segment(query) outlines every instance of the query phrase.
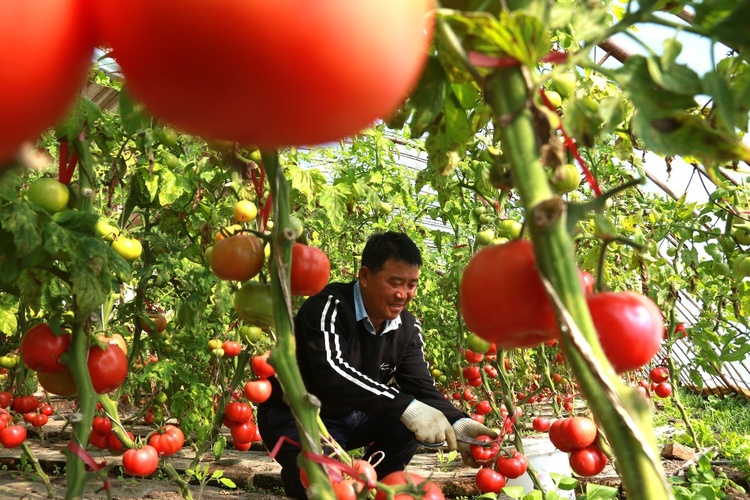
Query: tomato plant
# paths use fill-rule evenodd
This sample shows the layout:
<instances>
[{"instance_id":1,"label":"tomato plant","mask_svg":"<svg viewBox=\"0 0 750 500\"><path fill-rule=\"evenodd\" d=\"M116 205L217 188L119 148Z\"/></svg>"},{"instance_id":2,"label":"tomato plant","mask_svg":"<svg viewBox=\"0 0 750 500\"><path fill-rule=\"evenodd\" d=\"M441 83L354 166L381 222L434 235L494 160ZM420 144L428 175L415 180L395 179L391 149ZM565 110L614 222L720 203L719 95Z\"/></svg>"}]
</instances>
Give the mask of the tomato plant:
<instances>
[{"instance_id":1,"label":"tomato plant","mask_svg":"<svg viewBox=\"0 0 750 500\"><path fill-rule=\"evenodd\" d=\"M188 8L178 2L154 2L139 0L126 6L98 1L98 21L131 90L153 114L189 132L210 139L225 139L270 148L288 145L314 144L343 138L390 114L404 99L417 78L424 63L432 29L432 1L364 0L353 4L340 0L315 5L299 4L285 0L270 4L258 1L232 0L213 6L196 4ZM130 27L137 24L152 36L146 38L136 35ZM176 44L183 48L177 54L168 47ZM245 61L240 69L236 67L236 61ZM203 36L194 36L198 26ZM295 82L308 82L302 88Z\"/></svg>"},{"instance_id":2,"label":"tomato plant","mask_svg":"<svg viewBox=\"0 0 750 500\"><path fill-rule=\"evenodd\" d=\"M292 248L291 281L291 295L308 296L313 295L321 291L328 282L330 275L330 262L326 254L318 248L295 242Z\"/></svg>"},{"instance_id":3,"label":"tomato plant","mask_svg":"<svg viewBox=\"0 0 750 500\"><path fill-rule=\"evenodd\" d=\"M88 3L81 0L55 0L43 3L3 0L1 4L3 13L0 17L0 31L3 35L3 42L0 51L0 66L14 69L12 77L3 78L0 85L0 115L4 117L0 126L0 165L9 159L24 140L33 140L62 116L75 97L85 80L95 40L88 14Z\"/></svg>"},{"instance_id":4,"label":"tomato plant","mask_svg":"<svg viewBox=\"0 0 750 500\"><path fill-rule=\"evenodd\" d=\"M658 351L662 341L663 323L662 315L657 305L649 297L633 292L604 292L586 297L588 305L603 350L617 372L622 373L640 368L650 361Z\"/></svg>"},{"instance_id":5,"label":"tomato plant","mask_svg":"<svg viewBox=\"0 0 750 500\"><path fill-rule=\"evenodd\" d=\"M144 445L140 449L132 448L125 451L122 457L122 465L126 474L137 476L147 476L153 473L158 468L158 453L156 449L149 445Z\"/></svg>"},{"instance_id":6,"label":"tomato plant","mask_svg":"<svg viewBox=\"0 0 750 500\"><path fill-rule=\"evenodd\" d=\"M245 233L240 233L215 241L211 257L211 269L217 277L227 280L245 281L257 275L261 270L264 264L265 256L262 243L257 236Z\"/></svg>"},{"instance_id":7,"label":"tomato plant","mask_svg":"<svg viewBox=\"0 0 750 500\"><path fill-rule=\"evenodd\" d=\"M464 270L460 284L461 314L470 330L485 339L496 344L498 348L533 347L546 340L558 337L558 329L553 312L537 270L532 244L526 240L515 240L508 243L485 247L474 255Z\"/></svg>"}]
</instances>

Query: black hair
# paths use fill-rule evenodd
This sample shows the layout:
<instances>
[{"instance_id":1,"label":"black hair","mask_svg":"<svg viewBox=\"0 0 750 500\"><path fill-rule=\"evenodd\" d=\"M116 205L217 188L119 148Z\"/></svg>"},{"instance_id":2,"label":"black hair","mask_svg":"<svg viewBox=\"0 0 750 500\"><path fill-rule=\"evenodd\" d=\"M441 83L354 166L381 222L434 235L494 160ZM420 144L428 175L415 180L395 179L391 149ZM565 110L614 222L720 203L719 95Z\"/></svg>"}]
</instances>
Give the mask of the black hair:
<instances>
[{"instance_id":1,"label":"black hair","mask_svg":"<svg viewBox=\"0 0 750 500\"><path fill-rule=\"evenodd\" d=\"M361 265L368 268L372 273L376 273L381 270L387 260L391 258L404 263L421 267L422 263L421 253L414 241L410 238L406 234L392 231L386 231L388 232L375 234L370 237L366 243L362 255Z\"/></svg>"}]
</instances>

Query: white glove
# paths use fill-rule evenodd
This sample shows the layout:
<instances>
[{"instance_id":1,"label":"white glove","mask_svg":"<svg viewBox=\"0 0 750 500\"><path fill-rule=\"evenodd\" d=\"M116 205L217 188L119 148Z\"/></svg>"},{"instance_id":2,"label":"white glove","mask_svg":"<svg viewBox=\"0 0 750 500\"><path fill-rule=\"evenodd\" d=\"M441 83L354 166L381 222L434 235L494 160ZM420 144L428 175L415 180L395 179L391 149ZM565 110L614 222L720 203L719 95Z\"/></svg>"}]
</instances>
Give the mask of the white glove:
<instances>
[{"instance_id":1,"label":"white glove","mask_svg":"<svg viewBox=\"0 0 750 500\"><path fill-rule=\"evenodd\" d=\"M479 436L484 435L494 438L499 437L497 432L470 418L461 418L452 425L455 434L462 435L467 437L476 438ZM470 453L470 444L464 443L458 443L458 449L461 454L463 463L468 466L475 468L480 467L473 458Z\"/></svg>"},{"instance_id":2,"label":"white glove","mask_svg":"<svg viewBox=\"0 0 750 500\"><path fill-rule=\"evenodd\" d=\"M416 439L421 442L430 444L446 442L449 450L457 450L457 445L453 428L442 412L415 399L409 405L403 413L400 419L408 429L414 433Z\"/></svg>"}]
</instances>

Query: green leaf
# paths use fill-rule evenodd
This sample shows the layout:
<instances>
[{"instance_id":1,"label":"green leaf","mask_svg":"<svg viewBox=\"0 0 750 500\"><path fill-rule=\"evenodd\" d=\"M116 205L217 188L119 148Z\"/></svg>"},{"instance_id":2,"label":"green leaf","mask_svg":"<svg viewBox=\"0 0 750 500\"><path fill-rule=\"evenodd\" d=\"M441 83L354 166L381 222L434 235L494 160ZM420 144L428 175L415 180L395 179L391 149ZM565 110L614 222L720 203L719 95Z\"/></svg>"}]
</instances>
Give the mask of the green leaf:
<instances>
[{"instance_id":1,"label":"green leaf","mask_svg":"<svg viewBox=\"0 0 750 500\"><path fill-rule=\"evenodd\" d=\"M618 489L610 486L602 485L594 483L586 483L586 500L608 500L612 499L617 498L618 493Z\"/></svg>"},{"instance_id":2,"label":"green leaf","mask_svg":"<svg viewBox=\"0 0 750 500\"><path fill-rule=\"evenodd\" d=\"M579 483L576 479L569 476L551 473L553 480L555 480L558 488L565 491L572 491L577 487Z\"/></svg>"},{"instance_id":3,"label":"green leaf","mask_svg":"<svg viewBox=\"0 0 750 500\"><path fill-rule=\"evenodd\" d=\"M230 488L236 488L236 483L229 478L225 477L221 477L223 478L219 479L219 483L224 486Z\"/></svg>"},{"instance_id":4,"label":"green leaf","mask_svg":"<svg viewBox=\"0 0 750 500\"><path fill-rule=\"evenodd\" d=\"M411 137L420 137L432 126L442 113L443 105L448 92L448 80L440 60L436 56L432 56L428 59L419 82L409 99L408 106L415 109L410 122Z\"/></svg>"},{"instance_id":5,"label":"green leaf","mask_svg":"<svg viewBox=\"0 0 750 500\"><path fill-rule=\"evenodd\" d=\"M334 230L341 228L345 220L344 216L347 212L346 203L348 197L342 192L347 189L339 185L330 186L321 193L319 200L320 205L324 208Z\"/></svg>"},{"instance_id":6,"label":"green leaf","mask_svg":"<svg viewBox=\"0 0 750 500\"><path fill-rule=\"evenodd\" d=\"M525 489L523 486L507 486L502 489L502 493L512 498L520 498L524 497L524 493Z\"/></svg>"},{"instance_id":7,"label":"green leaf","mask_svg":"<svg viewBox=\"0 0 750 500\"><path fill-rule=\"evenodd\" d=\"M9 205L10 210L3 210L0 214L0 226L7 231L13 234L13 239L16 254L19 258L27 255L42 245L42 239L37 226L39 222L39 215L33 210L28 202L19 199Z\"/></svg>"},{"instance_id":8,"label":"green leaf","mask_svg":"<svg viewBox=\"0 0 750 500\"><path fill-rule=\"evenodd\" d=\"M750 0L735 0L723 4L734 8L723 17L716 21L709 19L710 25L707 30L707 34L712 37L723 42L738 51L746 50L750 49L750 33L747 28L747 21L750 17ZM696 21L704 22L704 17L710 13L718 13L717 2L699 2L696 8ZM705 9L701 9L700 6L705 6Z\"/></svg>"},{"instance_id":9,"label":"green leaf","mask_svg":"<svg viewBox=\"0 0 750 500\"><path fill-rule=\"evenodd\" d=\"M129 135L134 135L147 124L146 120L141 110L141 105L137 104L135 100L131 98L126 87L124 87L119 94L119 109L123 130Z\"/></svg>"}]
</instances>

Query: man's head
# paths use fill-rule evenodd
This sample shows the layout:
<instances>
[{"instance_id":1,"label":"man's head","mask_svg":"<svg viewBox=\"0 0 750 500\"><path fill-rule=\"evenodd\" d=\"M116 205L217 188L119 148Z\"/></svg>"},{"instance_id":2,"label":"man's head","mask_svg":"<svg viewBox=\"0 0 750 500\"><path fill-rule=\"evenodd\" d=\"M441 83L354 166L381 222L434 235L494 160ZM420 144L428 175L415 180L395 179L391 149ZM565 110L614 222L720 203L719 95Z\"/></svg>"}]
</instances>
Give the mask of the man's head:
<instances>
[{"instance_id":1,"label":"man's head","mask_svg":"<svg viewBox=\"0 0 750 500\"><path fill-rule=\"evenodd\" d=\"M422 262L420 251L414 242L404 233L390 232L372 235L366 243L362 256L362 264L358 275L364 303L369 317L378 332L386 320L395 319L403 311L415 294Z\"/></svg>"}]
</instances>

